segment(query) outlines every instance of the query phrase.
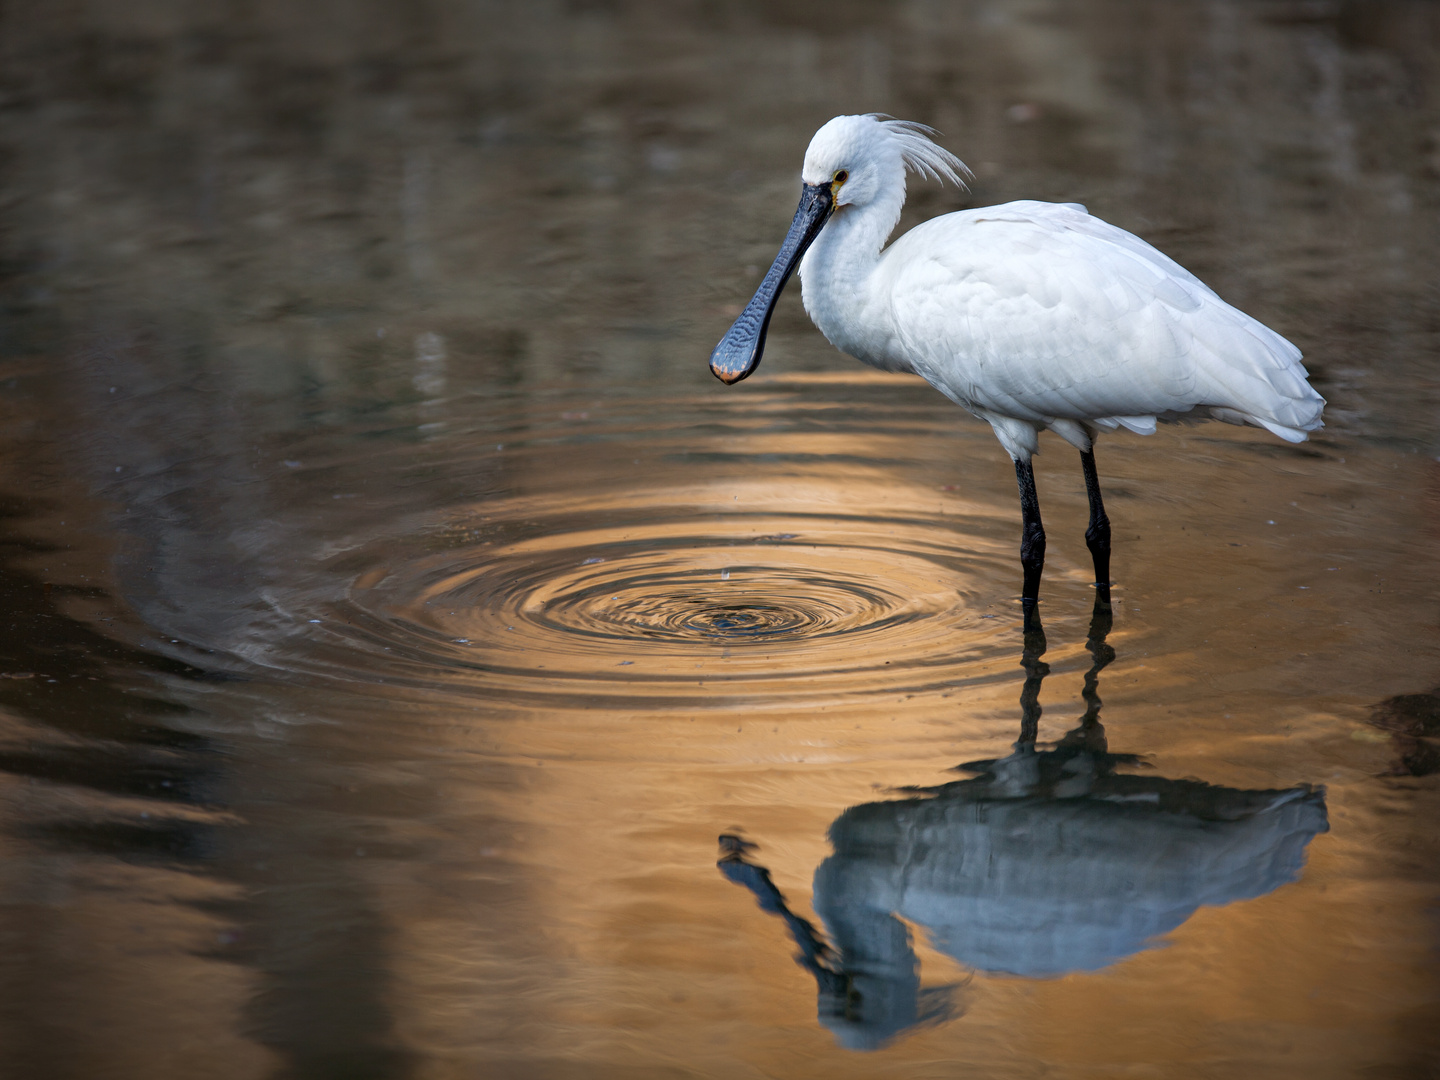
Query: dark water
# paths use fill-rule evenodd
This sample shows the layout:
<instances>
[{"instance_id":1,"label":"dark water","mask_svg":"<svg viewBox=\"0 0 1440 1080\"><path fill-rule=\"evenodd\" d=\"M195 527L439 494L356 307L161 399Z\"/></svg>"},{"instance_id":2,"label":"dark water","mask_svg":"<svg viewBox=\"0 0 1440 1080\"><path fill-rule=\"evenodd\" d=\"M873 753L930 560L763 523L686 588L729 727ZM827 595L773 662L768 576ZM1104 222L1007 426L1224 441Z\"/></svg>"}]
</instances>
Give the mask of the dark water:
<instances>
[{"instance_id":1,"label":"dark water","mask_svg":"<svg viewBox=\"0 0 1440 1080\"><path fill-rule=\"evenodd\" d=\"M1440 227L1440 9L1426 3L436 3L10 4L0 12L0 537L0 1070L6 1077L1427 1077L1439 1074L1440 546ZM1046 441L1036 465L1050 539L1041 633L1021 633L1014 474L991 434L913 378L876 375L832 351L786 295L760 377L726 390L705 371L709 349L759 279L790 217L805 142L830 115L870 109L935 124L978 175L972 194L917 185L905 220L1016 197L1074 200L1154 242L1305 350L1329 426L1300 448L1218 424L1103 440L1097 453L1116 535L1114 611L1093 609L1081 476L1072 450Z\"/></svg>"}]
</instances>

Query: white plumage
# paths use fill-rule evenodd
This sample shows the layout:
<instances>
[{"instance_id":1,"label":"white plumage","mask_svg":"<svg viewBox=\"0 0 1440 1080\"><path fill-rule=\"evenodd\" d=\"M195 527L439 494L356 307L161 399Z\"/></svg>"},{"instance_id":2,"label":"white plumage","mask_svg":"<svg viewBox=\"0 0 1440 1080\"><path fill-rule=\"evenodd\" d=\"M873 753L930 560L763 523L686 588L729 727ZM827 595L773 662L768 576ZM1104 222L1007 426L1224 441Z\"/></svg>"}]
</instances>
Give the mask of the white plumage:
<instances>
[{"instance_id":1,"label":"white plumage","mask_svg":"<svg viewBox=\"0 0 1440 1080\"><path fill-rule=\"evenodd\" d=\"M1075 205L1024 201L948 214L921 224L885 247L904 203L906 169L960 184L968 171L960 160L930 140L921 125L864 115L835 117L816 133L804 157L802 201L782 251L755 297L712 354L712 370L725 382L739 381L758 366L770 313L791 271L799 264L806 310L834 346L879 369L916 372L956 403L989 422L1017 466L1029 546L1026 598L1034 599L1044 544L1029 466L1041 430L1050 429L1082 452L1092 504L1092 531L1102 527L1108 574L1108 527L1094 474L1093 441L1098 432L1122 428L1149 435L1159 420L1186 416L1257 425L1292 443L1320 427L1324 401L1307 383L1299 349L1280 335L1224 301L1192 274L1144 241ZM1097 553L1097 583L1107 582Z\"/></svg>"},{"instance_id":2,"label":"white plumage","mask_svg":"<svg viewBox=\"0 0 1440 1080\"><path fill-rule=\"evenodd\" d=\"M991 422L1012 457L1034 454L1037 429L1048 427L1083 451L1091 447L1085 427L1153 433L1156 420L1204 408L1219 419L1254 423L1292 442L1319 426L1323 400L1307 384L1297 347L1230 305L1177 263L1137 237L1090 215L1079 205L1025 201L943 215L914 228L881 251L904 203L904 166L957 180L963 165L909 126L868 116L837 117L816 133L805 158L804 181L826 183L842 168L851 175L837 193L836 210L800 264L805 307L831 343L861 360L891 370L913 370L960 405ZM880 181L847 202L848 191L872 168Z\"/></svg>"}]
</instances>

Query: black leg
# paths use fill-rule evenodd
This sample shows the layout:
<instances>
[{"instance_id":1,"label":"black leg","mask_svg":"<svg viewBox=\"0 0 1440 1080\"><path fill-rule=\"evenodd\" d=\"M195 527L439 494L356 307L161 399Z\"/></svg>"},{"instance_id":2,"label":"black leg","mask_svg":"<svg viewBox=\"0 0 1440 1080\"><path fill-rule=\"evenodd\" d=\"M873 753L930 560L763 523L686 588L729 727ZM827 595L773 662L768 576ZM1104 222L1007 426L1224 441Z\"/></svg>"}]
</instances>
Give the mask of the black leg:
<instances>
[{"instance_id":1,"label":"black leg","mask_svg":"<svg viewBox=\"0 0 1440 1080\"><path fill-rule=\"evenodd\" d=\"M1038 590L1043 569L1046 544L1046 538L1041 520L1032 466L1028 460L1024 461L1016 459L1015 464L1022 514L1022 533L1020 555L1024 576L1023 581L1022 602L1028 619L1038 600Z\"/></svg>"},{"instance_id":2,"label":"black leg","mask_svg":"<svg viewBox=\"0 0 1440 1080\"><path fill-rule=\"evenodd\" d=\"M1111 526L1103 504L1093 450L1081 453L1081 458L1090 510L1090 517L1085 536L1094 563L1097 598L1108 603L1110 598L1110 583L1109 568L1111 548Z\"/></svg>"}]
</instances>

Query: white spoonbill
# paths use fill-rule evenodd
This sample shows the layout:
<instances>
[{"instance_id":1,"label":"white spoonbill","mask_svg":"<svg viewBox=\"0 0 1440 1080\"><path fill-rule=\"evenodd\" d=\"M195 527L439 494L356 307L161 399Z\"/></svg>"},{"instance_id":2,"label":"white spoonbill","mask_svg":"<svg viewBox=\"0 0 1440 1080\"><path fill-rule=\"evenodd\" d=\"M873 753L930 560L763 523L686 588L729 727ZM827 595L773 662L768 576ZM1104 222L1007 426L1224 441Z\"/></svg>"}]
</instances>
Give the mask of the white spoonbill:
<instances>
[{"instance_id":1,"label":"white spoonbill","mask_svg":"<svg viewBox=\"0 0 1440 1080\"><path fill-rule=\"evenodd\" d=\"M1028 614L1037 598L1046 547L1031 463L1040 430L1048 428L1080 451L1091 512L1086 536L1101 597L1109 597L1110 528L1099 486L1092 445L1099 432L1121 428L1152 434L1157 421L1191 414L1262 427L1290 442L1299 442L1320 426L1324 400L1308 385L1299 350L1282 336L1226 303L1188 271L1138 237L1088 214L1082 205L1024 201L952 213L924 222L884 248L905 201L907 169L963 185L964 163L929 139L930 128L873 114L835 117L818 130L804 155L801 202L779 253L754 297L711 354L711 370L728 385L747 377L760 362L769 320L783 286L799 264L805 309L831 344L874 368L917 373L957 404L989 423L1016 466L1022 514L1023 599Z\"/></svg>"}]
</instances>

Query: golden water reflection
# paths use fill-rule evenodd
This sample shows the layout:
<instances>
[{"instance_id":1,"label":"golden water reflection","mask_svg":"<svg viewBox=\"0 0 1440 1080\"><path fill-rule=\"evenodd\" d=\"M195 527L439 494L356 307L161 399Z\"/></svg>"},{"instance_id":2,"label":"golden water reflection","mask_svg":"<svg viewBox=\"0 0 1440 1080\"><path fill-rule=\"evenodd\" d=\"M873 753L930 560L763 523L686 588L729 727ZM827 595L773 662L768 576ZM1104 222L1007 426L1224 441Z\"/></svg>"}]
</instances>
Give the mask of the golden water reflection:
<instances>
[{"instance_id":1,"label":"golden water reflection","mask_svg":"<svg viewBox=\"0 0 1440 1080\"><path fill-rule=\"evenodd\" d=\"M1439 680L1440 473L1435 375L1440 9L1418 2L736 2L131 4L8 4L0 20L0 694L0 1073L27 1077L807 1077L1412 1076L1434 1071L1437 1003L1434 688ZM800 150L831 114L871 109L932 123L978 173L973 193L917 186L905 223L971 202L1072 198L1145 237L1302 347L1329 405L1325 432L1301 448L1213 426L1102 440L1097 457L1115 527L1113 661L1104 669L1106 750L1084 726L1091 614L1084 494L1070 450L1046 444L1035 465L1049 536L1043 688L1022 668L1013 472L991 435L916 380L869 375L829 349L789 294L777 310L764 374L726 392L703 364L792 212ZM1265 809L1265 795L1323 785L1331 831L1310 841L1299 880L1240 902L1175 883L1168 916L1138 919L1087 964L1159 931L1165 944L1080 972L1058 936L1045 965L926 934L910 910L919 989L899 978L888 1028L959 1012L856 1055L816 1021L814 977L782 959L794 944L783 923L716 878L714 837L744 830L794 912L837 912L836 891L812 892L833 822L994 806L994 789L1033 765L1019 785L1089 785L1087 796L1000 801L1058 807L1149 822L1177 799L1180 833L1257 838L1248 868L1291 865L1265 856L1267 823L1319 812L1308 795ZM886 873L855 861L859 910L879 926ZM1046 710L1014 752L1017 695ZM1003 763L958 781L950 765ZM1158 803L1098 800L1134 790Z\"/></svg>"},{"instance_id":2,"label":"golden water reflection","mask_svg":"<svg viewBox=\"0 0 1440 1080\"><path fill-rule=\"evenodd\" d=\"M1077 726L1044 750L1036 746L1046 643L1038 618L1026 632L1020 737L1010 755L958 767L979 776L926 789L916 796L848 808L827 830L834 852L815 871L813 902L831 941L791 910L768 873L751 855L756 844L731 834L721 836L723 874L753 891L763 908L783 917L820 992L820 1019L845 1047L874 1050L912 1027L951 1019L958 1013L951 987L923 989L908 923L919 927L934 946L967 969L1037 978L1100 970L1156 943L1200 908L1263 896L1299 876L1310 839L1328 830L1323 788L1304 785L1282 790L1246 790L1116 771L1143 763L1134 755L1111 753L1100 717L1099 672L1116 658L1107 640L1114 619L1108 603L1096 602L1085 647L1093 659L1084 677L1085 712Z\"/></svg>"}]
</instances>

